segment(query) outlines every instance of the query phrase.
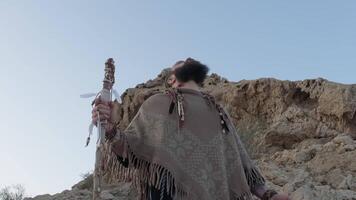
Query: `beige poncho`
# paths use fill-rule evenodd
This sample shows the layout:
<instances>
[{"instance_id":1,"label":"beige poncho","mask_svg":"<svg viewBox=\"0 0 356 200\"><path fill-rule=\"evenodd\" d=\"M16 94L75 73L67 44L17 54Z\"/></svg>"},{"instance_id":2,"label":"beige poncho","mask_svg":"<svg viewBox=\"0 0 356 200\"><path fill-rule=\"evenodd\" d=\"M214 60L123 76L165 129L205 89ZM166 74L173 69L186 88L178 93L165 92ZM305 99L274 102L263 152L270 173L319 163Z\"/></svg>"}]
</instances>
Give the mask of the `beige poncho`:
<instances>
[{"instance_id":1,"label":"beige poncho","mask_svg":"<svg viewBox=\"0 0 356 200\"><path fill-rule=\"evenodd\" d=\"M145 199L147 195L147 184L159 188L162 174L164 175L168 192L174 199L195 200L201 199L208 200L252 200L251 189L255 186L264 184L265 180L251 160L242 144L237 131L232 123L231 118L220 105L215 103L214 99L205 93L193 89L181 88L153 95L144 102L127 128L122 132L118 132L110 142L112 150L115 154L128 159L130 168L121 167L118 163L116 169L121 178L133 181L141 194L141 199Z\"/></svg>"}]
</instances>

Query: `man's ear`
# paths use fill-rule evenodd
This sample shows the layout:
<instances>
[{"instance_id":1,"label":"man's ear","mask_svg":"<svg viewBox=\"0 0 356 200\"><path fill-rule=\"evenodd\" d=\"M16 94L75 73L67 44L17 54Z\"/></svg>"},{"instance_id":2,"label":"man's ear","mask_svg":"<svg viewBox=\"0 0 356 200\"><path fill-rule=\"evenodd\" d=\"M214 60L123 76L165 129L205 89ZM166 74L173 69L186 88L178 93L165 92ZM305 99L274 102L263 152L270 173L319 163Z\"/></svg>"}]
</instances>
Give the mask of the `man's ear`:
<instances>
[{"instance_id":1,"label":"man's ear","mask_svg":"<svg viewBox=\"0 0 356 200\"><path fill-rule=\"evenodd\" d=\"M165 83L164 83L166 88L171 88L175 81L177 81L176 77L172 76L173 74L173 70L171 73L166 76Z\"/></svg>"},{"instance_id":2,"label":"man's ear","mask_svg":"<svg viewBox=\"0 0 356 200\"><path fill-rule=\"evenodd\" d=\"M169 81L170 75L166 77L164 83L165 88L171 88L171 84L170 86Z\"/></svg>"}]
</instances>

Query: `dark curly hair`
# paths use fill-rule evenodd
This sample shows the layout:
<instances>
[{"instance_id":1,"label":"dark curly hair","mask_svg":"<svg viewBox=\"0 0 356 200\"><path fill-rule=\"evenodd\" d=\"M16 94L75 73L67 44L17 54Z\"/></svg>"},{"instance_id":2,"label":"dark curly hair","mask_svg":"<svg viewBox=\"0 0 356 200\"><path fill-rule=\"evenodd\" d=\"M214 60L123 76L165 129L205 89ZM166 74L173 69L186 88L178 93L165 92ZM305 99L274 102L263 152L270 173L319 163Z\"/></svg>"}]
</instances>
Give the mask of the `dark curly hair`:
<instances>
[{"instance_id":1,"label":"dark curly hair","mask_svg":"<svg viewBox=\"0 0 356 200\"><path fill-rule=\"evenodd\" d=\"M209 71L209 68L205 65L198 61L191 58L188 58L184 61L179 61L173 66L181 65L183 65L175 69L173 73L174 73L178 81L182 82L186 82L192 80L196 82L197 84L201 85L204 81Z\"/></svg>"}]
</instances>

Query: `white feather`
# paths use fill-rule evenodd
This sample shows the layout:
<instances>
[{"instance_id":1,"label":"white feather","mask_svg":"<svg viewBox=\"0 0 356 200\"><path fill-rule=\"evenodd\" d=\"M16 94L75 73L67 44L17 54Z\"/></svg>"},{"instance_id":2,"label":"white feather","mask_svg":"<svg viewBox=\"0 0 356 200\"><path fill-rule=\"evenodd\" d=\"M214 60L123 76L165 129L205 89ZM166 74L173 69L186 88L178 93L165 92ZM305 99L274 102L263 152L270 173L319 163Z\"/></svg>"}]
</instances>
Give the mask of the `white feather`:
<instances>
[{"instance_id":1,"label":"white feather","mask_svg":"<svg viewBox=\"0 0 356 200\"><path fill-rule=\"evenodd\" d=\"M120 103L121 103L121 99L119 94L114 88L112 91L113 95L114 93L114 98Z\"/></svg>"},{"instance_id":2,"label":"white feather","mask_svg":"<svg viewBox=\"0 0 356 200\"><path fill-rule=\"evenodd\" d=\"M98 94L96 93L85 93L87 94L82 94L81 93L80 98L87 98L94 97Z\"/></svg>"}]
</instances>

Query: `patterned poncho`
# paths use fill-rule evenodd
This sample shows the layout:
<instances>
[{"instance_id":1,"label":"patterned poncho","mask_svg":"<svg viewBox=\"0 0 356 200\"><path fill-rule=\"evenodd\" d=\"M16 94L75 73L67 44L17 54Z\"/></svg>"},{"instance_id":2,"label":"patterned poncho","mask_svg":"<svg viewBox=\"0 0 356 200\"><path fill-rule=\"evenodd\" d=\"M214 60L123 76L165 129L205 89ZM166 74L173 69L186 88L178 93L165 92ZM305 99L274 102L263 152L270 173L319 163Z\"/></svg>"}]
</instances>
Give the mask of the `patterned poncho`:
<instances>
[{"instance_id":1,"label":"patterned poncho","mask_svg":"<svg viewBox=\"0 0 356 200\"><path fill-rule=\"evenodd\" d=\"M114 138L109 141L110 150L112 154L127 159L129 167L125 169L119 162L115 162L115 169L120 179L133 181L140 193L141 199L147 199L147 187L152 186L160 189L160 182L165 181L167 193L175 199L194 200L202 199L207 200L252 200L251 190L256 186L265 184L265 180L248 155L239 137L239 133L233 124L231 118L224 108L215 102L214 98L206 93L188 88L180 88L178 89L170 89L163 93L156 94L150 97L143 103L127 128L123 131L118 131Z\"/></svg>"}]
</instances>

